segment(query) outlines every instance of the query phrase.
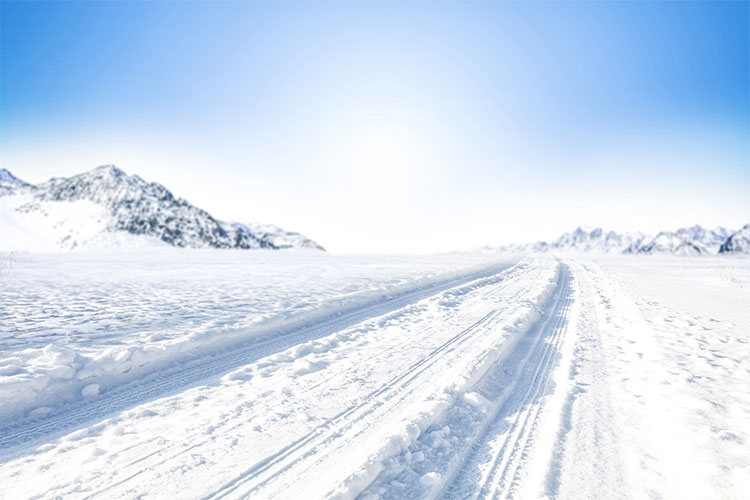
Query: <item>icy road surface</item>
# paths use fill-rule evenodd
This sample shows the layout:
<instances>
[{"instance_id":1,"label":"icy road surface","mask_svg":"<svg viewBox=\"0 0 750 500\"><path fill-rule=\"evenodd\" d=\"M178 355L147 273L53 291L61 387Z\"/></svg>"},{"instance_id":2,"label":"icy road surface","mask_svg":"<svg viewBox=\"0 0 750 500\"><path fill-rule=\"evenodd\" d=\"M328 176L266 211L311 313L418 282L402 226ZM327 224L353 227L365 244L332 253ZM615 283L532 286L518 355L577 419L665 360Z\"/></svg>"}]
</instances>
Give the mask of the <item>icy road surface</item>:
<instances>
[{"instance_id":1,"label":"icy road surface","mask_svg":"<svg viewBox=\"0 0 750 500\"><path fill-rule=\"evenodd\" d=\"M20 255L2 276L2 347L0 351L0 498L349 498L372 499L457 498L710 498L745 499L750 493L750 259L539 256L505 261L485 255L454 255L425 258L339 257L307 253L156 252L109 256L100 254Z\"/></svg>"}]
</instances>

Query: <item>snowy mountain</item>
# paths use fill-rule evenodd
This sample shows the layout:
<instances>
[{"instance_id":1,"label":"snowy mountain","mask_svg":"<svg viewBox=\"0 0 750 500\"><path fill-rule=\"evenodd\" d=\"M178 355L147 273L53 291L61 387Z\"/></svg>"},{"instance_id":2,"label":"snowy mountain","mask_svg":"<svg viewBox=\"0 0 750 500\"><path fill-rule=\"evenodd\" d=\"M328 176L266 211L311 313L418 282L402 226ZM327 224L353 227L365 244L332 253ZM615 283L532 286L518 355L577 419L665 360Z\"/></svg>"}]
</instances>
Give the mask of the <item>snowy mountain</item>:
<instances>
[{"instance_id":1,"label":"snowy mountain","mask_svg":"<svg viewBox=\"0 0 750 500\"><path fill-rule=\"evenodd\" d=\"M608 253L622 253L625 249L635 245L639 245L647 237L641 233L617 233L613 231L604 232L600 227L589 231L580 227L573 231L566 233L550 244L551 249L558 250L571 250L585 252Z\"/></svg>"},{"instance_id":2,"label":"snowy mountain","mask_svg":"<svg viewBox=\"0 0 750 500\"><path fill-rule=\"evenodd\" d=\"M738 253L750 254L750 224L746 224L743 228L729 236L725 242L719 247L719 253L725 254Z\"/></svg>"},{"instance_id":3,"label":"snowy mountain","mask_svg":"<svg viewBox=\"0 0 750 500\"><path fill-rule=\"evenodd\" d=\"M708 252L713 254L717 253L720 247L733 232L729 229L722 227L711 229L704 228L698 224L691 227L678 229L675 234L683 240L689 242L696 244L696 246L704 247Z\"/></svg>"},{"instance_id":4,"label":"snowy mountain","mask_svg":"<svg viewBox=\"0 0 750 500\"><path fill-rule=\"evenodd\" d=\"M592 229L579 227L573 231L565 233L555 240L551 242L540 241L535 243L505 245L497 250L503 253L535 253L556 251L557 252L580 252L603 253L622 253L632 247L638 248L647 237L641 233L617 233L613 231L605 231L601 228Z\"/></svg>"},{"instance_id":5,"label":"snowy mountain","mask_svg":"<svg viewBox=\"0 0 750 500\"><path fill-rule=\"evenodd\" d=\"M17 178L8 170L3 168L4 169L0 169L0 196L13 193L20 188L24 188L29 186L29 184Z\"/></svg>"},{"instance_id":6,"label":"snowy mountain","mask_svg":"<svg viewBox=\"0 0 750 500\"><path fill-rule=\"evenodd\" d=\"M682 255L716 254L721 246L733 231L723 227L708 229L698 225L689 227L681 228L675 231L663 231L651 240L641 246L631 253L651 254L658 253Z\"/></svg>"},{"instance_id":7,"label":"snowy mountain","mask_svg":"<svg viewBox=\"0 0 750 500\"><path fill-rule=\"evenodd\" d=\"M701 244L688 241L680 237L676 232L662 231L654 238L644 245L637 249L637 253L642 254L651 254L660 253L680 255L698 255L708 253L707 249Z\"/></svg>"},{"instance_id":8,"label":"snowy mountain","mask_svg":"<svg viewBox=\"0 0 750 500\"><path fill-rule=\"evenodd\" d=\"M272 233L265 231L254 231L251 226L217 220L207 212L174 195L162 185L145 181L136 175L129 175L113 165L106 165L69 178L54 178L38 185L31 185L18 179L5 169L0 170L0 227L3 238L0 244L5 248L22 249L65 249L119 246L169 245L179 247L202 248L275 249L297 247L323 249L317 243L297 233L290 233L278 228Z\"/></svg>"},{"instance_id":9,"label":"snowy mountain","mask_svg":"<svg viewBox=\"0 0 750 500\"><path fill-rule=\"evenodd\" d=\"M699 225L691 226L673 231L663 231L652 237L639 232L625 233L618 233L614 231L605 231L601 228L589 229L579 227L573 231L565 233L552 242L540 242L525 244L513 244L500 247L498 251L504 253L575 252L606 254L624 253L629 254L658 254L691 255L716 254L733 231L724 228L706 229Z\"/></svg>"},{"instance_id":10,"label":"snowy mountain","mask_svg":"<svg viewBox=\"0 0 750 500\"><path fill-rule=\"evenodd\" d=\"M234 222L230 223L222 223L223 226L229 233L242 235L251 234L258 240L263 248L285 249L290 248L310 248L324 250L318 244L297 232L290 232L269 224L263 224L251 223L246 225L239 223Z\"/></svg>"}]
</instances>

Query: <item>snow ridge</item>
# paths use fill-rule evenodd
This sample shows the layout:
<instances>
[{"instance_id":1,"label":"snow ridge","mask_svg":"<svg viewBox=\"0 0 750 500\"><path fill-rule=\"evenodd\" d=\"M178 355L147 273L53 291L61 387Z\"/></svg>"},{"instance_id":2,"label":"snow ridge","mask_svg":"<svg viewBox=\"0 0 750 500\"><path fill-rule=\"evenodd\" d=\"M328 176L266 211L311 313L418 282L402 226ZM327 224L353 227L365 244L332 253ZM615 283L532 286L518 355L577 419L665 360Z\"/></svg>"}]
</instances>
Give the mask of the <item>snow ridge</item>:
<instances>
[{"instance_id":1,"label":"snow ridge","mask_svg":"<svg viewBox=\"0 0 750 500\"><path fill-rule=\"evenodd\" d=\"M260 230L255 231L251 226L217 220L207 212L174 195L161 184L145 181L137 175L129 175L114 165L104 165L90 171L67 178L54 178L37 186L20 181L7 170L0 170L0 196L11 196L12 200L1 205L11 213L6 219L20 219L15 226L29 227L25 218L41 219L40 231L56 232L54 244L57 248L66 249L96 246L112 246L113 234L135 236L178 247L200 248L275 249L298 247L324 250L321 246L300 234L276 228L275 232ZM57 221L61 212L67 212L67 217Z\"/></svg>"}]
</instances>

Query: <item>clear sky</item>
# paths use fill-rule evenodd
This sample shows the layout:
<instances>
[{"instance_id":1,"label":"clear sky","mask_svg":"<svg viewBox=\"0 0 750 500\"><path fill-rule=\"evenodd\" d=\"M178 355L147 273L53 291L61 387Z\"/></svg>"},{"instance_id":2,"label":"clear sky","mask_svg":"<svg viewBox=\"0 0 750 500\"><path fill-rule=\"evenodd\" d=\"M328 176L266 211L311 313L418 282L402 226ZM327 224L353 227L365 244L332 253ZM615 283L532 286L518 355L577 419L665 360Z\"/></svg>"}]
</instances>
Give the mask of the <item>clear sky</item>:
<instances>
[{"instance_id":1,"label":"clear sky","mask_svg":"<svg viewBox=\"0 0 750 500\"><path fill-rule=\"evenodd\" d=\"M78 173L109 162L164 186L222 219L271 223L303 232L335 252L428 252L549 238L580 225L653 231L695 224L737 226L750 221L750 2L544 2L398 2L19 2L1 1L0 166L31 182Z\"/></svg>"}]
</instances>

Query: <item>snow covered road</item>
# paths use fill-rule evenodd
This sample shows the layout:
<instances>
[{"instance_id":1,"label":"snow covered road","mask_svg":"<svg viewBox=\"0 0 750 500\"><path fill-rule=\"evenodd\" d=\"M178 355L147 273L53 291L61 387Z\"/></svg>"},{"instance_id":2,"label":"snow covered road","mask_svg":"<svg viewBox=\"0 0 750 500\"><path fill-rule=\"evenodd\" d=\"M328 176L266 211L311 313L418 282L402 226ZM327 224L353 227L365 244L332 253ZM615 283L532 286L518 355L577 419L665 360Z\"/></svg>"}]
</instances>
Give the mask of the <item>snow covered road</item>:
<instances>
[{"instance_id":1,"label":"snow covered road","mask_svg":"<svg viewBox=\"0 0 750 500\"><path fill-rule=\"evenodd\" d=\"M167 369L135 377L98 394L60 402L45 412L20 417L2 427L0 437L0 498L203 498L576 498L746 498L750 488L750 428L750 316L750 274L745 274L748 259L718 259L706 268L698 259L649 260L624 257L608 259L538 256L514 264L469 259L461 271L430 270L430 278L412 287L402 280L396 293L369 292L372 299L289 330L279 328L176 362ZM696 301L694 296L709 288L718 300Z\"/></svg>"},{"instance_id":2,"label":"snow covered road","mask_svg":"<svg viewBox=\"0 0 750 500\"><path fill-rule=\"evenodd\" d=\"M34 418L39 410L32 410L30 419L18 418L19 411L24 410L26 401L16 396L16 404L0 411L0 431L0 457L8 456L34 442L40 442L63 434L68 430L146 401L180 391L213 376L223 374L233 369L313 339L320 338L372 317L379 316L440 292L497 272L510 266L504 262L472 269L456 276L451 274L413 285L390 290L385 294L376 294L333 309L326 314L313 314L292 319L266 330L258 329L228 339L223 336L190 346L189 352L170 353L166 350L160 352L163 358L150 363L145 362L134 368L128 364L119 367L116 362L106 377L90 376L81 381L71 378L59 381L50 389L54 392L53 400L62 400L54 407L43 406L43 418ZM61 393L78 393L98 381L96 398L70 397L68 401L60 397ZM102 385L111 380L121 383L99 395ZM35 399L26 398L29 403L38 402L39 396Z\"/></svg>"}]
</instances>

